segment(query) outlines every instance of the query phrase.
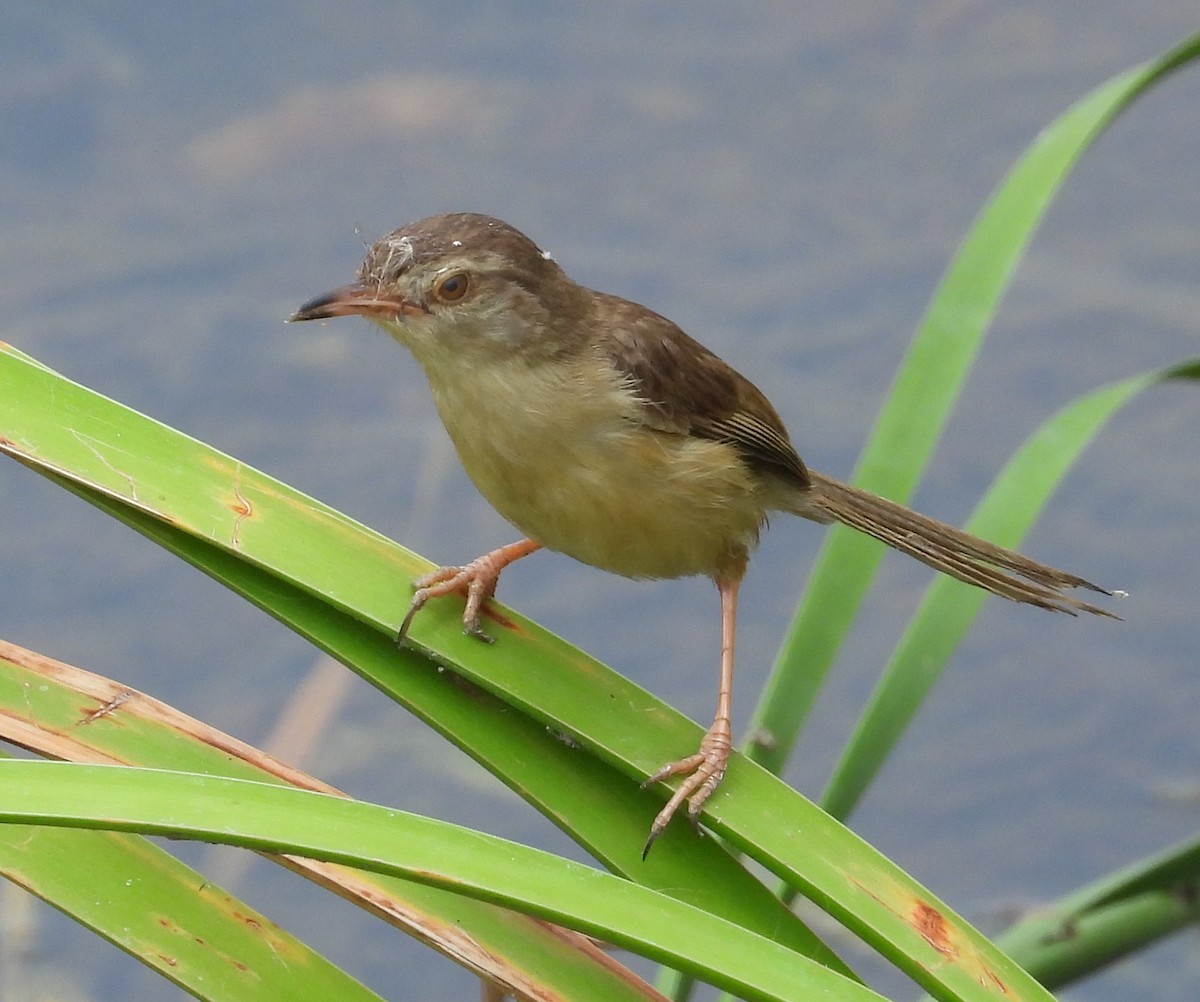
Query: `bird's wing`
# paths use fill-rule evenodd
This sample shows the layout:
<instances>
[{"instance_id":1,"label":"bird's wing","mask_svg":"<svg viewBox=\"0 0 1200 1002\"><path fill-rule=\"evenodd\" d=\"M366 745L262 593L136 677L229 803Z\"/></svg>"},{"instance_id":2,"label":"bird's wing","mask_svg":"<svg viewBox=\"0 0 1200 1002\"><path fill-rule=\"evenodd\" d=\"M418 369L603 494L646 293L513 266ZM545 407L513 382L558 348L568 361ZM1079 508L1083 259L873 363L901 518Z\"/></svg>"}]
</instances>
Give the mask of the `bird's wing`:
<instances>
[{"instance_id":1,"label":"bird's wing","mask_svg":"<svg viewBox=\"0 0 1200 1002\"><path fill-rule=\"evenodd\" d=\"M804 488L811 484L808 472L792 444L783 423L765 396L750 382L667 319L617 297L596 294L611 322L606 325L606 337L600 346L643 403L641 419L655 430L724 442L734 447L750 467L783 476Z\"/></svg>"}]
</instances>

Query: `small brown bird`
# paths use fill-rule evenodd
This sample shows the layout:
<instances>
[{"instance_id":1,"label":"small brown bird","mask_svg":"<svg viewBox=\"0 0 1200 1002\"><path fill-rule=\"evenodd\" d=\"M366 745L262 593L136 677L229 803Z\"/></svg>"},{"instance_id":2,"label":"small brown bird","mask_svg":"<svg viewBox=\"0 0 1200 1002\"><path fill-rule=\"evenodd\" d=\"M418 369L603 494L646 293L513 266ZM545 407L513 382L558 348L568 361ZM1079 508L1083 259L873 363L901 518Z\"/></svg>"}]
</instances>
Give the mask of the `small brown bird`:
<instances>
[{"instance_id":1,"label":"small brown bird","mask_svg":"<svg viewBox=\"0 0 1200 1002\"><path fill-rule=\"evenodd\" d=\"M719 591L723 616L717 713L696 754L663 766L646 784L677 775L686 777L653 823L646 850L686 799L693 821L724 775L732 746L731 711L737 590L768 513L779 510L822 523L845 523L949 575L1009 599L1066 613L1112 614L1064 593L1075 587L1111 594L1083 578L1049 567L805 467L772 405L754 385L664 317L640 305L578 285L535 243L510 225L486 215L465 213L430 217L402 227L372 245L355 283L307 302L290 319L294 321L365 315L412 352L425 371L437 408L468 475L490 503L528 538L490 552L462 567L442 568L420 579L398 635L402 639L414 615L432 598L465 591L464 630L486 641L479 615L505 566L543 546L628 578L711 577Z\"/></svg>"}]
</instances>

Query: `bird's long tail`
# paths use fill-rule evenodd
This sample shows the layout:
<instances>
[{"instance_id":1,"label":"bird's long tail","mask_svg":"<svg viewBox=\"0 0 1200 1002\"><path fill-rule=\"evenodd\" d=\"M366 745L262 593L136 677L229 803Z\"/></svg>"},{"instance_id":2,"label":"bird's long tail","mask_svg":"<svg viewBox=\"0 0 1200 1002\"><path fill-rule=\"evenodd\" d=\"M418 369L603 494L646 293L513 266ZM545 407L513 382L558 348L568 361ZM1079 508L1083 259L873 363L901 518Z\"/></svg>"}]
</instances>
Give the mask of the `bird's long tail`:
<instances>
[{"instance_id":1,"label":"bird's long tail","mask_svg":"<svg viewBox=\"0 0 1200 1002\"><path fill-rule=\"evenodd\" d=\"M1008 599L1074 615L1083 612L1119 619L1114 613L1066 594L1069 589L1081 588L1106 595L1114 594L1082 578L1037 562L1013 550L1007 549L925 516L896 503L810 470L812 485L797 513L820 521L835 521L856 529L944 573Z\"/></svg>"}]
</instances>

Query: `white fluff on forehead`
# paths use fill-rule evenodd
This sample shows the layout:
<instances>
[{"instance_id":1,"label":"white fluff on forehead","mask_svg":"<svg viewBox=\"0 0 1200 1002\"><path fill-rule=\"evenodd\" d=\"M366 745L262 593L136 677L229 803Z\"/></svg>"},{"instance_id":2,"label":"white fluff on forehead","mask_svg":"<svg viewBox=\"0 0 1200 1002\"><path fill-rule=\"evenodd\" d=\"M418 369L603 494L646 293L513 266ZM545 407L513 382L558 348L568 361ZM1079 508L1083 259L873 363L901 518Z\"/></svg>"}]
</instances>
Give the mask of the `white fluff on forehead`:
<instances>
[{"instance_id":1,"label":"white fluff on forehead","mask_svg":"<svg viewBox=\"0 0 1200 1002\"><path fill-rule=\"evenodd\" d=\"M415 252L411 239L407 236L396 238L388 238L387 243L387 254L383 262L381 272L386 275L398 273L411 264L415 256Z\"/></svg>"},{"instance_id":2,"label":"white fluff on forehead","mask_svg":"<svg viewBox=\"0 0 1200 1002\"><path fill-rule=\"evenodd\" d=\"M359 270L360 280L382 282L395 279L415 261L415 249L410 237L393 235L381 238L369 250L367 256Z\"/></svg>"}]
</instances>

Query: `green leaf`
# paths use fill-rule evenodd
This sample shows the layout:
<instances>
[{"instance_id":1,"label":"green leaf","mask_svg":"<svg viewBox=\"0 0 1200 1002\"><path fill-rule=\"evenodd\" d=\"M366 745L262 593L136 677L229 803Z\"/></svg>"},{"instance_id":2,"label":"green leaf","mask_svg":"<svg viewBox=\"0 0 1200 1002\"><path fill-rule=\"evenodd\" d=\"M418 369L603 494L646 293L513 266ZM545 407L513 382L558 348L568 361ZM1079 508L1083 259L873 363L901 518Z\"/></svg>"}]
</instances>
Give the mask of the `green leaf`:
<instances>
[{"instance_id":1,"label":"green leaf","mask_svg":"<svg viewBox=\"0 0 1200 1002\"><path fill-rule=\"evenodd\" d=\"M254 845L342 852L362 835L400 827L420 849L414 858L370 862L417 880L571 919L591 932L625 920L625 933L606 935L743 994L793 990L775 975L807 978L807 989L839 998L872 997L865 989L800 957L804 952L841 965L714 842L675 825L646 865L637 859L641 836L661 799L632 785L661 763L695 747L700 730L627 681L498 605L491 626L504 642L488 649L461 636L454 603L437 603L414 624L414 650L397 653L388 640L397 620L396 583L427 566L413 554L236 461L75 386L14 350L0 354L0 448L188 559L341 658L439 728L554 819L608 866L648 889L594 873L565 875L560 861L468 833L449 834L444 826L330 798L301 807L287 797L315 795L221 779L124 772L111 785L129 796L124 826L177 832L191 809L191 833ZM931 895L864 843L744 758L737 758L705 814L714 827L943 999L1049 998L1039 986ZM907 497L923 467L1009 276L1049 199L1079 153L1134 96L1200 52L1200 35L1157 62L1115 80L1080 103L1034 145L982 216L944 280L860 468L860 481L889 496ZM810 647L792 654L811 674L791 714L767 704L757 723L776 746L763 760L782 762L880 558L875 544L834 532L793 630ZM109 789L87 817L79 813L96 777L86 772L23 790L29 798L62 796L65 824L88 823L116 811ZM0 763L5 779L27 768L64 769L36 763ZM270 811L276 811L298 842L279 842ZM595 908L582 880L610 881ZM574 902L554 896L579 879ZM751 957L770 969L743 974ZM456 855L442 860L447 841Z\"/></svg>"},{"instance_id":2,"label":"green leaf","mask_svg":"<svg viewBox=\"0 0 1200 1002\"><path fill-rule=\"evenodd\" d=\"M273 930L270 922L152 844L130 835L0 826L0 872L203 998L356 998L357 985L281 930L265 938L272 957L303 957L283 970L262 963L263 929ZM44 755L77 761L146 765L337 792L247 745L128 687L0 641L0 735ZM517 991L535 990L583 1001L660 998L647 985L589 941L499 907L408 881L276 857L282 863L442 952L481 976ZM132 879L118 907L107 907L109 883L117 877ZM254 994L242 983L248 972L261 972L262 995ZM246 968L230 967L227 957L241 958ZM180 956L180 938L187 940L187 957ZM336 988L338 975L348 983Z\"/></svg>"},{"instance_id":3,"label":"green leaf","mask_svg":"<svg viewBox=\"0 0 1200 1002\"><path fill-rule=\"evenodd\" d=\"M1051 988L1078 980L1178 930L1195 925L1200 918L1196 889L1200 882L1200 841L1190 841L1124 868L1045 907L1008 930L999 941L1042 983Z\"/></svg>"},{"instance_id":4,"label":"green leaf","mask_svg":"<svg viewBox=\"0 0 1200 1002\"><path fill-rule=\"evenodd\" d=\"M807 933L719 844L674 825L643 864L640 845L660 799L631 781L696 745L700 729L615 673L500 606L497 610L500 643L487 647L462 636L453 603L440 603L414 624L414 638L424 651L398 651L391 645L397 577L418 561L391 543L250 468L13 355L0 353L0 377L11 390L0 399L0 447L170 547L349 661L381 687L399 699L425 704L431 719L519 791L545 810L614 870L803 950ZM705 815L724 836L805 894L940 998L974 1000L1001 998L999 983L1032 999L1047 997L1035 983L925 889L802 797L738 755ZM506 712L432 667L436 662L522 712Z\"/></svg>"},{"instance_id":5,"label":"green leaf","mask_svg":"<svg viewBox=\"0 0 1200 1002\"><path fill-rule=\"evenodd\" d=\"M274 1002L283 998L378 1000L378 996L259 913L221 891L196 872L143 839L119 833L80 831L17 824L0 826L0 874L34 894L67 911L76 920L100 934L177 985L205 999Z\"/></svg>"},{"instance_id":6,"label":"green leaf","mask_svg":"<svg viewBox=\"0 0 1200 1002\"><path fill-rule=\"evenodd\" d=\"M953 652L966 633L987 596L982 591L941 576L930 587L885 670L838 763L820 802L835 817L846 818L905 730ZM1016 547L1074 461L1116 411L1137 394L1168 379L1200 379L1200 358L1189 362L1115 382L1078 399L1045 423L1022 447L997 478L966 527L971 532L1009 547Z\"/></svg>"},{"instance_id":7,"label":"green leaf","mask_svg":"<svg viewBox=\"0 0 1200 1002\"><path fill-rule=\"evenodd\" d=\"M764 887L712 840L697 840L686 827L670 836L687 850L658 852L644 864L639 851L660 799L564 739L561 729L512 711L511 704L468 685L462 675L434 668L463 667L462 656L508 655L497 660L526 701L551 693L562 698L559 716L595 717L594 707L616 701L625 709L624 730L646 729L645 718L670 714L690 741L696 726L554 637L508 616L512 638L492 649L462 636L455 611L432 608L413 628L418 637L447 619L448 646L462 651L458 659L396 649L390 631L338 610L325 595L380 608L395 607L398 583L424 567L414 556L273 480L15 355L0 354L0 377L12 391L0 399L0 446L200 567L302 633L444 733L537 805L613 868L763 932L844 972L845 966ZM592 692L580 694L569 683L574 676L592 680ZM353 590L374 577L378 593L365 598ZM627 739L618 720L613 728L618 738ZM239 522L266 523L268 531Z\"/></svg>"},{"instance_id":8,"label":"green leaf","mask_svg":"<svg viewBox=\"0 0 1200 1002\"><path fill-rule=\"evenodd\" d=\"M264 851L302 855L414 881L526 912L681 968L749 1000L789 1002L798 998L876 1001L879 995L767 939L667 896L573 862L477 832L374 805L286 787L201 775L122 767L11 761L0 762L0 821L69 827L90 827L210 841Z\"/></svg>"},{"instance_id":9,"label":"green leaf","mask_svg":"<svg viewBox=\"0 0 1200 1002\"><path fill-rule=\"evenodd\" d=\"M1058 189L1081 154L1133 100L1174 71L1200 56L1200 33L1153 62L1114 77L1081 100L1039 135L997 190L963 242L942 281L893 384L853 478L862 487L903 503L910 497L928 461L992 317L1029 240ZM775 773L781 770L884 554L884 546L850 530L835 528L828 535L749 729L754 737L747 754Z\"/></svg>"}]
</instances>

